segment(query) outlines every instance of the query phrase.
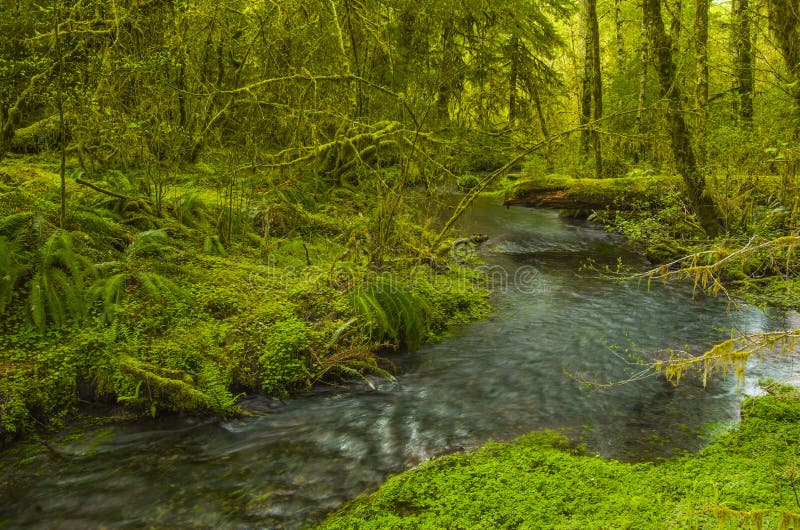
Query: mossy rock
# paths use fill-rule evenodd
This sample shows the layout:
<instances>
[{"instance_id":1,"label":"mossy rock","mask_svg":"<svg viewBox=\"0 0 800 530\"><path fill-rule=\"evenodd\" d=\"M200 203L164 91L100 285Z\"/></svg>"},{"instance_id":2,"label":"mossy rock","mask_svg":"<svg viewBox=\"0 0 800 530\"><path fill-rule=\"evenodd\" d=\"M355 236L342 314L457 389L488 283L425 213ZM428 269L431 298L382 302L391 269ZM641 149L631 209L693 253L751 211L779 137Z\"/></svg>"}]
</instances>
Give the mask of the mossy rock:
<instances>
[{"instance_id":1,"label":"mossy rock","mask_svg":"<svg viewBox=\"0 0 800 530\"><path fill-rule=\"evenodd\" d=\"M654 264L659 264L668 263L685 256L690 252L685 248L673 241L660 241L648 246L645 251L645 255L650 262Z\"/></svg>"}]
</instances>

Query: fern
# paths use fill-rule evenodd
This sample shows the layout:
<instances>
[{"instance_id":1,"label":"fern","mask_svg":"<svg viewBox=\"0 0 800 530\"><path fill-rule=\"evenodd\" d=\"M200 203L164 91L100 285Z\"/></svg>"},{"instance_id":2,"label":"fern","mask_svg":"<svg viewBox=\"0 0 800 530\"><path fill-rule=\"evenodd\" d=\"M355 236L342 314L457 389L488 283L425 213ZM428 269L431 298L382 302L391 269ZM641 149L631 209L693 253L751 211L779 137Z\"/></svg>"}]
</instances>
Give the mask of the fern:
<instances>
[{"instance_id":1,"label":"fern","mask_svg":"<svg viewBox=\"0 0 800 530\"><path fill-rule=\"evenodd\" d=\"M104 278L99 278L90 288L88 292L88 296L90 300L101 300L103 309L102 312L102 318L106 323L110 323L114 321L120 311L120 307L128 277L128 273L118 273Z\"/></svg>"},{"instance_id":2,"label":"fern","mask_svg":"<svg viewBox=\"0 0 800 530\"><path fill-rule=\"evenodd\" d=\"M120 359L118 368L123 377L117 382L119 394L118 401L141 405L149 409L154 417L159 404L167 404L172 410L190 410L201 408L217 414L231 414L239 411L236 402L238 398L229 392L227 378L213 362L204 362L198 378L200 382L195 382L195 378L185 372L163 368L127 356Z\"/></svg>"},{"instance_id":3,"label":"fern","mask_svg":"<svg viewBox=\"0 0 800 530\"><path fill-rule=\"evenodd\" d=\"M75 251L73 243L74 232L56 230L38 250L34 273L29 283L29 292L27 302L29 313L35 326L43 332L47 326L48 322L52 322L57 328L71 320L79 321L85 316L84 287L86 279L92 275L93 269L91 262L85 257Z\"/></svg>"},{"instance_id":4,"label":"fern","mask_svg":"<svg viewBox=\"0 0 800 530\"><path fill-rule=\"evenodd\" d=\"M157 273L145 271L141 271L134 274L134 277L138 282L141 288L149 299L158 302L162 302L171 299L178 299L184 296L182 289L170 279Z\"/></svg>"},{"instance_id":5,"label":"fern","mask_svg":"<svg viewBox=\"0 0 800 530\"><path fill-rule=\"evenodd\" d=\"M210 222L210 217L205 204L197 191L188 191L179 197L173 209L175 217L179 223L192 228L203 228L208 226Z\"/></svg>"},{"instance_id":6,"label":"fern","mask_svg":"<svg viewBox=\"0 0 800 530\"><path fill-rule=\"evenodd\" d=\"M166 257L169 253L174 252L174 246L172 245L169 237L164 230L158 229L149 230L139 233L125 251L126 257L129 259L140 257Z\"/></svg>"},{"instance_id":7,"label":"fern","mask_svg":"<svg viewBox=\"0 0 800 530\"><path fill-rule=\"evenodd\" d=\"M373 338L379 341L386 338L398 343L403 341L411 350L418 349L427 334L427 315L431 313L431 308L427 300L415 294L403 283L389 277L380 277L375 283L366 289L358 289L350 296L355 313L367 322L370 327Z\"/></svg>"},{"instance_id":8,"label":"fern","mask_svg":"<svg viewBox=\"0 0 800 530\"><path fill-rule=\"evenodd\" d=\"M101 238L105 242L110 242L118 249L124 248L130 240L129 230L117 222L106 217L93 212L79 211L71 211L68 216L67 220L67 224L74 229L90 233L95 237ZM113 215L110 211L108 214Z\"/></svg>"},{"instance_id":9,"label":"fern","mask_svg":"<svg viewBox=\"0 0 800 530\"><path fill-rule=\"evenodd\" d=\"M31 225L33 220L38 215L34 212L29 211L25 211L5 216L0 222L0 235L8 238L13 239L18 237L23 228L27 228Z\"/></svg>"},{"instance_id":10,"label":"fern","mask_svg":"<svg viewBox=\"0 0 800 530\"><path fill-rule=\"evenodd\" d=\"M206 254L224 256L226 255L226 251L224 246L218 235L211 236L207 236L204 241L203 250Z\"/></svg>"},{"instance_id":11,"label":"fern","mask_svg":"<svg viewBox=\"0 0 800 530\"><path fill-rule=\"evenodd\" d=\"M228 415L240 412L240 408L235 404L240 396L232 394L229 389L230 383L230 373L225 373L213 362L208 361L203 363L199 379L200 386L206 397L206 407L212 412L216 414Z\"/></svg>"},{"instance_id":12,"label":"fern","mask_svg":"<svg viewBox=\"0 0 800 530\"><path fill-rule=\"evenodd\" d=\"M122 260L103 264L108 273L94 282L88 292L88 298L92 303L100 301L102 307L101 314L102 320L107 323L114 322L121 311L121 305L126 294L138 291L149 300L155 303L161 303L183 299L187 295L175 282L163 275L146 269L147 263L140 258L163 258L175 250L168 236L163 230L148 230L137 235L124 252Z\"/></svg>"}]
</instances>

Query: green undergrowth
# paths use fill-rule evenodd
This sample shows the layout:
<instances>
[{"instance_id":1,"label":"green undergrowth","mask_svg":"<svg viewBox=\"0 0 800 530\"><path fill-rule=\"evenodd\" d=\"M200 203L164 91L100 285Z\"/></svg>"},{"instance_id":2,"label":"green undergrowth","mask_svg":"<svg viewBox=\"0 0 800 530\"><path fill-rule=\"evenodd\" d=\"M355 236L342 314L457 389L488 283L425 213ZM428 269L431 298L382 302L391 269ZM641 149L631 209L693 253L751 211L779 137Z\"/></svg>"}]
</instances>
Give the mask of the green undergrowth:
<instances>
[{"instance_id":1,"label":"green undergrowth","mask_svg":"<svg viewBox=\"0 0 800 530\"><path fill-rule=\"evenodd\" d=\"M704 450L660 462L633 464L598 458L556 433L531 433L511 443L490 443L473 453L437 458L389 480L375 493L355 500L320 525L324 529L511 528L619 528L642 529L684 528L800 528L800 395L789 387L771 386L772 395L745 400L742 410L743 421L735 428L717 437Z\"/></svg>"},{"instance_id":2,"label":"green undergrowth","mask_svg":"<svg viewBox=\"0 0 800 530\"><path fill-rule=\"evenodd\" d=\"M60 220L58 166L50 161L17 158L0 165L0 444L28 430L57 427L84 402L122 404L137 413L151 415L171 411L227 415L240 413L237 397L251 391L281 398L319 383L338 384L353 377L388 376L392 367L377 355L386 348L413 348L447 333L449 326L482 317L489 309L481 273L428 250L434 235L425 216L388 193L365 192L354 186L342 187L313 175L289 178L268 174L231 175L214 164L159 170L107 171L89 178L71 166L67 181L67 217ZM100 190L76 182L88 181Z\"/></svg>"}]
</instances>

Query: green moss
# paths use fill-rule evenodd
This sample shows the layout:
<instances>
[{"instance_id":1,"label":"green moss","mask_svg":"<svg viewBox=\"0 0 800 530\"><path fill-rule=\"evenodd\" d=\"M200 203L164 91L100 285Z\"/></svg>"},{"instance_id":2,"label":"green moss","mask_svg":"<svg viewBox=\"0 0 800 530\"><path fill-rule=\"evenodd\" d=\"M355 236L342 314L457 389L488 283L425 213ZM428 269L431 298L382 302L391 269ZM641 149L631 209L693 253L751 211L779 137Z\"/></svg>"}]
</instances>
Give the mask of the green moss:
<instances>
[{"instance_id":1,"label":"green moss","mask_svg":"<svg viewBox=\"0 0 800 530\"><path fill-rule=\"evenodd\" d=\"M665 192L682 186L679 177L661 175L628 177L604 179L577 179L563 175L552 174L544 176L528 176L517 181L511 188L507 200L516 203L527 203L529 197L550 192L562 192L564 199L579 204L607 205L608 207L626 210L637 207L648 207L662 202Z\"/></svg>"},{"instance_id":2,"label":"green moss","mask_svg":"<svg viewBox=\"0 0 800 530\"><path fill-rule=\"evenodd\" d=\"M350 528L628 528L739 528L761 519L765 528L777 528L781 521L792 521L800 509L793 494L798 479L792 472L800 456L796 442L800 437L800 405L796 392L789 396L756 398L746 401L743 423L719 437L698 454L682 456L655 464L632 464L600 459L571 446L565 438L551 433L528 434L509 444L490 443L471 454L440 457L389 480L376 493L357 499L323 523L321 529Z\"/></svg>"}]
</instances>

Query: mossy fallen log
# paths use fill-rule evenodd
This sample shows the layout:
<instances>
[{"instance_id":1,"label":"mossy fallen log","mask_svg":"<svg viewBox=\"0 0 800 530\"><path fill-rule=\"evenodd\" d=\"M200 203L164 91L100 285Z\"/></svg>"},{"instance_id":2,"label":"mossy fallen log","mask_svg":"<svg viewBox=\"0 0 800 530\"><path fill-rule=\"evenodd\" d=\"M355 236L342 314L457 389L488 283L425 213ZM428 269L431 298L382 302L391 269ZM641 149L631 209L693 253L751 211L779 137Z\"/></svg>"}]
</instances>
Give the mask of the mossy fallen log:
<instances>
[{"instance_id":1,"label":"mossy fallen log","mask_svg":"<svg viewBox=\"0 0 800 530\"><path fill-rule=\"evenodd\" d=\"M15 133L11 140L10 151L19 154L33 154L57 148L60 132L60 127L59 118L56 114L42 119L27 126L16 129ZM69 121L70 116L64 118Z\"/></svg>"},{"instance_id":2,"label":"mossy fallen log","mask_svg":"<svg viewBox=\"0 0 800 530\"><path fill-rule=\"evenodd\" d=\"M665 195L671 191L683 189L680 177L659 175L627 177L611 179L578 179L567 176L554 174L545 176L529 176L516 181L506 198L505 205L520 205L573 210L593 210L604 209L627 210L645 207L651 207L663 202Z\"/></svg>"}]
</instances>

